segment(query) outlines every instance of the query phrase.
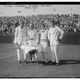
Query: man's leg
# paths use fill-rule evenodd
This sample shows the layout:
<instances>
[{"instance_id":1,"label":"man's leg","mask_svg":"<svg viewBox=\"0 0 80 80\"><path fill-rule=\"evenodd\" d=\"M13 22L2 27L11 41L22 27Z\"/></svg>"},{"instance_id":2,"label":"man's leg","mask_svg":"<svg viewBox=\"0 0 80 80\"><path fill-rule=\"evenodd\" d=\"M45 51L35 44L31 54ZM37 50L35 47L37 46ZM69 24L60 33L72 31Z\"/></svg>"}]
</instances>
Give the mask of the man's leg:
<instances>
[{"instance_id":1,"label":"man's leg","mask_svg":"<svg viewBox=\"0 0 80 80\"><path fill-rule=\"evenodd\" d=\"M21 64L20 53L20 48L18 44L16 42L15 46L17 50L17 56L18 62L20 62Z\"/></svg>"},{"instance_id":2,"label":"man's leg","mask_svg":"<svg viewBox=\"0 0 80 80\"><path fill-rule=\"evenodd\" d=\"M27 62L27 59L26 61L27 57L27 53L28 55L26 48L26 46L24 44L22 47L21 45L21 49L23 52L24 58L24 62L28 63Z\"/></svg>"},{"instance_id":3,"label":"man's leg","mask_svg":"<svg viewBox=\"0 0 80 80\"><path fill-rule=\"evenodd\" d=\"M26 54L23 50L24 58L24 62L26 59Z\"/></svg>"},{"instance_id":4,"label":"man's leg","mask_svg":"<svg viewBox=\"0 0 80 80\"><path fill-rule=\"evenodd\" d=\"M58 46L56 45L54 45L54 50L56 62L57 64L59 62L57 52Z\"/></svg>"},{"instance_id":5,"label":"man's leg","mask_svg":"<svg viewBox=\"0 0 80 80\"><path fill-rule=\"evenodd\" d=\"M58 45L54 45L54 50L56 62L56 63L59 67L59 61L57 53L58 53Z\"/></svg>"},{"instance_id":6,"label":"man's leg","mask_svg":"<svg viewBox=\"0 0 80 80\"><path fill-rule=\"evenodd\" d=\"M45 58L44 51L41 51L42 57L44 62L45 62Z\"/></svg>"},{"instance_id":7,"label":"man's leg","mask_svg":"<svg viewBox=\"0 0 80 80\"><path fill-rule=\"evenodd\" d=\"M25 51L23 51L24 57L24 62L27 62L26 57L27 59L27 55Z\"/></svg>"},{"instance_id":8,"label":"man's leg","mask_svg":"<svg viewBox=\"0 0 80 80\"><path fill-rule=\"evenodd\" d=\"M44 50L45 61L47 64L48 60L47 55L48 54L47 47L45 47Z\"/></svg>"},{"instance_id":9,"label":"man's leg","mask_svg":"<svg viewBox=\"0 0 80 80\"><path fill-rule=\"evenodd\" d=\"M41 52L43 60L45 63L45 58L43 46L43 42L42 41L40 42L41 46Z\"/></svg>"},{"instance_id":10,"label":"man's leg","mask_svg":"<svg viewBox=\"0 0 80 80\"><path fill-rule=\"evenodd\" d=\"M51 54L52 58L52 62L54 63L56 61L55 56L54 49L54 45L52 45L50 46L52 55Z\"/></svg>"},{"instance_id":11,"label":"man's leg","mask_svg":"<svg viewBox=\"0 0 80 80\"><path fill-rule=\"evenodd\" d=\"M42 55L45 62L46 64L47 62L46 56L47 52L47 43L43 41L42 44Z\"/></svg>"},{"instance_id":12,"label":"man's leg","mask_svg":"<svg viewBox=\"0 0 80 80\"><path fill-rule=\"evenodd\" d=\"M20 54L20 49L17 49L17 57L19 62L21 63Z\"/></svg>"}]
</instances>

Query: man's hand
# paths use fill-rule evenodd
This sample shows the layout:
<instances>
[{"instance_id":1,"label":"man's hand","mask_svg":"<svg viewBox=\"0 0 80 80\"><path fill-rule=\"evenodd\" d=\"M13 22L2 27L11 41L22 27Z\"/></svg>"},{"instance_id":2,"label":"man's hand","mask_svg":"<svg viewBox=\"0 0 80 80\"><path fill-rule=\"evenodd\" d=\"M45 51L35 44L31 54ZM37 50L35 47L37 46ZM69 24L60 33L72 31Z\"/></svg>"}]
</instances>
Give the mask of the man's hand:
<instances>
[{"instance_id":1,"label":"man's hand","mask_svg":"<svg viewBox=\"0 0 80 80\"><path fill-rule=\"evenodd\" d=\"M60 36L59 39L62 39L62 36Z\"/></svg>"},{"instance_id":2,"label":"man's hand","mask_svg":"<svg viewBox=\"0 0 80 80\"><path fill-rule=\"evenodd\" d=\"M13 44L16 44L16 41L14 39Z\"/></svg>"},{"instance_id":3,"label":"man's hand","mask_svg":"<svg viewBox=\"0 0 80 80\"><path fill-rule=\"evenodd\" d=\"M58 41L60 42L61 40L59 37Z\"/></svg>"},{"instance_id":4,"label":"man's hand","mask_svg":"<svg viewBox=\"0 0 80 80\"><path fill-rule=\"evenodd\" d=\"M19 50L21 48L21 44L20 46L17 42L16 45L16 46Z\"/></svg>"}]
</instances>

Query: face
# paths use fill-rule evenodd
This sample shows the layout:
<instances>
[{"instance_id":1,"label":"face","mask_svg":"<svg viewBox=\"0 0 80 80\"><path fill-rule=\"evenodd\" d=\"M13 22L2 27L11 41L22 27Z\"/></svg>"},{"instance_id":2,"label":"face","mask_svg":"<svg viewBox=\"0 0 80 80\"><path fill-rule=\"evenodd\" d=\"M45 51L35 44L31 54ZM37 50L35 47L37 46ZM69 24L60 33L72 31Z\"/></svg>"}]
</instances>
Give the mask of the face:
<instances>
[{"instance_id":1,"label":"face","mask_svg":"<svg viewBox=\"0 0 80 80\"><path fill-rule=\"evenodd\" d=\"M29 29L31 30L35 29L32 27L34 27L31 22L30 25Z\"/></svg>"}]
</instances>

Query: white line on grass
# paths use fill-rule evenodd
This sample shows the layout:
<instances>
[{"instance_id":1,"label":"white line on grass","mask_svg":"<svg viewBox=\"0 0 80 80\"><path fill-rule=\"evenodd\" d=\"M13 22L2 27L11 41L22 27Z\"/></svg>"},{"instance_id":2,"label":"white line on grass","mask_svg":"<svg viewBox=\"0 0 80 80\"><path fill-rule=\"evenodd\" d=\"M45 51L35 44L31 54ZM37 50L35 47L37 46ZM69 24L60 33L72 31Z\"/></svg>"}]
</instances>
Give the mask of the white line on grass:
<instances>
[{"instance_id":1,"label":"white line on grass","mask_svg":"<svg viewBox=\"0 0 80 80\"><path fill-rule=\"evenodd\" d=\"M5 59L16 55L17 54L13 54L13 55L2 57L0 59Z\"/></svg>"}]
</instances>

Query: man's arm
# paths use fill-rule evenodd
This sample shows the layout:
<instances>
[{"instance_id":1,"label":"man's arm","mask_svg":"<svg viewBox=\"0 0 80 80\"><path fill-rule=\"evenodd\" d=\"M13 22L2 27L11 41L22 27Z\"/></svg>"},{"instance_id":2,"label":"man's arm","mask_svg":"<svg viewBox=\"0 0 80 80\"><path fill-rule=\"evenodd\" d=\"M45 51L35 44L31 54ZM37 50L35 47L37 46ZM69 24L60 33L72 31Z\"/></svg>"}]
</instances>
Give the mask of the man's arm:
<instances>
[{"instance_id":1,"label":"man's arm","mask_svg":"<svg viewBox=\"0 0 80 80\"><path fill-rule=\"evenodd\" d=\"M50 35L51 37L50 31L48 31L48 38L50 41Z\"/></svg>"},{"instance_id":2,"label":"man's arm","mask_svg":"<svg viewBox=\"0 0 80 80\"><path fill-rule=\"evenodd\" d=\"M15 29L14 41L13 43L16 44L16 40L17 36L18 32L17 34L17 29Z\"/></svg>"},{"instance_id":3,"label":"man's arm","mask_svg":"<svg viewBox=\"0 0 80 80\"><path fill-rule=\"evenodd\" d=\"M60 39L63 37L64 31L62 30L61 34Z\"/></svg>"},{"instance_id":4,"label":"man's arm","mask_svg":"<svg viewBox=\"0 0 80 80\"><path fill-rule=\"evenodd\" d=\"M60 29L58 29L61 34L60 38L58 39L62 39L64 32L63 30L59 28Z\"/></svg>"},{"instance_id":5,"label":"man's arm","mask_svg":"<svg viewBox=\"0 0 80 80\"><path fill-rule=\"evenodd\" d=\"M39 31L38 36L38 45L40 43L41 33Z\"/></svg>"}]
</instances>

